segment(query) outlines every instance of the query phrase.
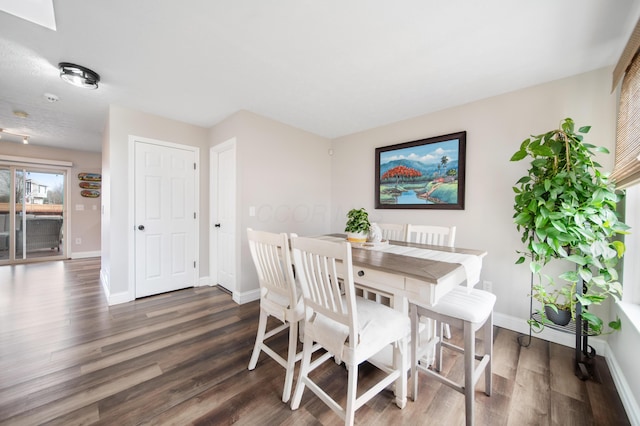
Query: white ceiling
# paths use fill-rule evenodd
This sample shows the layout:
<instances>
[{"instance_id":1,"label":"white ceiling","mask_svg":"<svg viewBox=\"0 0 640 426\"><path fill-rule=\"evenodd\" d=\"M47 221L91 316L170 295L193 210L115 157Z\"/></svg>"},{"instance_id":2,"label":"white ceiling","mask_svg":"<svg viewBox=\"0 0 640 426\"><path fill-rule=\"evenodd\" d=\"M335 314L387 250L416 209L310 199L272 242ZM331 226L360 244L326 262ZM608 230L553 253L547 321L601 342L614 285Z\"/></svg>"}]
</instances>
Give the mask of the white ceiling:
<instances>
[{"instance_id":1,"label":"white ceiling","mask_svg":"<svg viewBox=\"0 0 640 426\"><path fill-rule=\"evenodd\" d=\"M0 10L0 127L31 135L31 144L99 151L109 103L209 128L240 109L248 110L328 138L333 138L468 102L611 65L616 62L640 14L640 0L547 0L525 1L503 0L346 0L188 0L54 0L56 32ZM101 74L100 88L93 91L70 86L58 78L57 63L72 62L88 67ZM57 95L61 101L52 104L44 98L45 92ZM25 119L14 116L15 109L31 114Z\"/></svg>"}]
</instances>

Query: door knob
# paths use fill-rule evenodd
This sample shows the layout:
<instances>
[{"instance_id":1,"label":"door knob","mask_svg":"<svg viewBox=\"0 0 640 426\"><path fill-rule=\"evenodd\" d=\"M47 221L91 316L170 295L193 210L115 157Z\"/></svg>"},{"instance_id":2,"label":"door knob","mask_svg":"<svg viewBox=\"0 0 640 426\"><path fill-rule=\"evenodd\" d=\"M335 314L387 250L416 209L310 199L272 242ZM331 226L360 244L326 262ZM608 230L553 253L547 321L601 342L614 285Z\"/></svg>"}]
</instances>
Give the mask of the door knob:
<instances>
[{"instance_id":1,"label":"door knob","mask_svg":"<svg viewBox=\"0 0 640 426\"><path fill-rule=\"evenodd\" d=\"M219 228L222 226L220 225L222 224L218 223L214 225L214 227Z\"/></svg>"},{"instance_id":2,"label":"door knob","mask_svg":"<svg viewBox=\"0 0 640 426\"><path fill-rule=\"evenodd\" d=\"M144 225L140 225L139 224L138 229L142 231L143 230L145 229Z\"/></svg>"}]
</instances>

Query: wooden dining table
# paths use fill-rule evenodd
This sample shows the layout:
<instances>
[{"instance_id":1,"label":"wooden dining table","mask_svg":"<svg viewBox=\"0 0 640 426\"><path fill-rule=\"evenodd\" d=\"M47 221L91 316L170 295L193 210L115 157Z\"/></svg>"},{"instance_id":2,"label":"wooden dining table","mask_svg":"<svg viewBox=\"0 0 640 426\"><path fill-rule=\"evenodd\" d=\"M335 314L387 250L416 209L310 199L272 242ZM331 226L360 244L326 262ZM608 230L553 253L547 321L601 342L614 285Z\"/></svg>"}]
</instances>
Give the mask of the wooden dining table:
<instances>
[{"instance_id":1,"label":"wooden dining table","mask_svg":"<svg viewBox=\"0 0 640 426\"><path fill-rule=\"evenodd\" d=\"M400 248L411 248L426 252L437 252L442 255L437 257L448 257L454 260L460 255L477 258L480 263L487 254L484 250L429 245L392 240L381 244L352 244L352 260L355 284L372 292L377 292L388 297L393 308L408 314L408 305L409 301L431 307L445 294L452 290L455 286L467 283L471 288L476 282L468 283L468 271L463 264L452 261L444 261L426 257L417 257L405 254L389 252L389 247ZM328 234L317 238L335 241L346 241L346 234ZM397 252L409 251L401 249Z\"/></svg>"}]
</instances>

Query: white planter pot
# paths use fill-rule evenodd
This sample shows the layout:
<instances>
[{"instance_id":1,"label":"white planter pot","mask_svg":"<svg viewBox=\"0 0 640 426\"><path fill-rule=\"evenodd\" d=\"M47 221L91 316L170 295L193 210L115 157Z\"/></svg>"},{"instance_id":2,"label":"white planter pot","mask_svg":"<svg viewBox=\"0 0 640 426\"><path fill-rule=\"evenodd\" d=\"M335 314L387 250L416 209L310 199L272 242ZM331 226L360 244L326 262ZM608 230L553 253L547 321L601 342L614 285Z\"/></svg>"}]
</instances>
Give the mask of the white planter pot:
<instances>
[{"instance_id":1,"label":"white planter pot","mask_svg":"<svg viewBox=\"0 0 640 426\"><path fill-rule=\"evenodd\" d=\"M347 232L347 239L349 242L356 243L363 243L367 241L368 233L366 232L359 232L357 233Z\"/></svg>"}]
</instances>

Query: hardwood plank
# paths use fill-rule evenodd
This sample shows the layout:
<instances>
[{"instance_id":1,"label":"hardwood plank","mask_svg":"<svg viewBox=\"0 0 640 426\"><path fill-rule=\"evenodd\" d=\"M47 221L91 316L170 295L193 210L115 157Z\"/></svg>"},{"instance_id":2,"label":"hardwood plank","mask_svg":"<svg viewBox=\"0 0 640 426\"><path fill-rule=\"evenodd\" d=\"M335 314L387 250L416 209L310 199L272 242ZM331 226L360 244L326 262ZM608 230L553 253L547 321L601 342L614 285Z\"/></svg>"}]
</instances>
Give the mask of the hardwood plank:
<instances>
[{"instance_id":1,"label":"hardwood plank","mask_svg":"<svg viewBox=\"0 0 640 426\"><path fill-rule=\"evenodd\" d=\"M254 371L247 369L256 334L259 311L258 301L237 306L228 294L215 287L199 287L163 294L108 307L99 282L99 259L82 259L0 267L0 425L69 424L115 425L259 424L320 425L341 423L338 417L307 389L300 408L294 412L281 399L285 370L263 353ZM493 396L484 396L482 378L475 389L476 425L625 425L629 423L604 360L598 362L601 381L580 382L573 374L573 350L533 338L531 348L519 348L514 331L494 328ZM455 425L464 423L464 396L421 374L419 398L401 410L396 407L391 390L385 390L356 412L356 424L378 425L397 424ZM327 363L313 374L340 402L345 399L346 369L334 363ZM462 356L446 351L443 369L451 378L462 379ZM360 391L377 377L378 371L367 362L360 367ZM271 342L281 354L287 350L287 333L274 337ZM460 343L461 331L454 328L452 341Z\"/></svg>"},{"instance_id":2,"label":"hardwood plank","mask_svg":"<svg viewBox=\"0 0 640 426\"><path fill-rule=\"evenodd\" d=\"M493 374L498 375L509 380L515 380L518 364L518 360L520 352L520 346L516 344L512 344L516 341L518 334L509 330L494 327L494 348L492 368ZM495 350L495 348L499 348L499 350Z\"/></svg>"},{"instance_id":3,"label":"hardwood plank","mask_svg":"<svg viewBox=\"0 0 640 426\"><path fill-rule=\"evenodd\" d=\"M552 345L550 349L550 388L553 391L581 402L587 399L585 384L575 375L574 368L575 370L574 361L575 349L557 345Z\"/></svg>"}]
</instances>

